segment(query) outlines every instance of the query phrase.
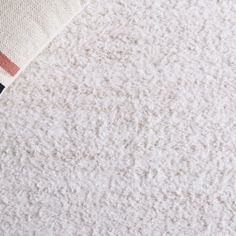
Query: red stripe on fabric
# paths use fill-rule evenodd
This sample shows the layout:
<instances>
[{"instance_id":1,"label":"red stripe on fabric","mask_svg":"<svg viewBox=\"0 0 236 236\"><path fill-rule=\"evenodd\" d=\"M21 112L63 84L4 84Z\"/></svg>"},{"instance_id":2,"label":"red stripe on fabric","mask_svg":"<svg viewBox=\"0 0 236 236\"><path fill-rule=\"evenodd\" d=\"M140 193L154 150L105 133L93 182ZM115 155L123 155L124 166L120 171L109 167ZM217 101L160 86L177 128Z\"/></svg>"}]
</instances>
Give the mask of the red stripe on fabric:
<instances>
[{"instance_id":1,"label":"red stripe on fabric","mask_svg":"<svg viewBox=\"0 0 236 236\"><path fill-rule=\"evenodd\" d=\"M1 52L0 53L0 67L10 74L11 76L15 76L20 69L17 65L12 62L6 55Z\"/></svg>"}]
</instances>

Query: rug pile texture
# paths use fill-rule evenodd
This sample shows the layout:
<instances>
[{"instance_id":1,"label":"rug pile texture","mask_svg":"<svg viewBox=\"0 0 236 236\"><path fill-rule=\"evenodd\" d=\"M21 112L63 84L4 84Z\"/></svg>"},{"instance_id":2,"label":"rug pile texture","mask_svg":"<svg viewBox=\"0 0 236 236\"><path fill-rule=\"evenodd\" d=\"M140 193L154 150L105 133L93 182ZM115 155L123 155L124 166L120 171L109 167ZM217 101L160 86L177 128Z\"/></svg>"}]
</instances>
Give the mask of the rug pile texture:
<instances>
[{"instance_id":1,"label":"rug pile texture","mask_svg":"<svg viewBox=\"0 0 236 236\"><path fill-rule=\"evenodd\" d=\"M142 236L184 235L227 236L236 234L236 39L236 2L232 0L138 0L104 0L91 3L36 59L1 98L0 109L0 235L11 236L51 235L60 236Z\"/></svg>"}]
</instances>

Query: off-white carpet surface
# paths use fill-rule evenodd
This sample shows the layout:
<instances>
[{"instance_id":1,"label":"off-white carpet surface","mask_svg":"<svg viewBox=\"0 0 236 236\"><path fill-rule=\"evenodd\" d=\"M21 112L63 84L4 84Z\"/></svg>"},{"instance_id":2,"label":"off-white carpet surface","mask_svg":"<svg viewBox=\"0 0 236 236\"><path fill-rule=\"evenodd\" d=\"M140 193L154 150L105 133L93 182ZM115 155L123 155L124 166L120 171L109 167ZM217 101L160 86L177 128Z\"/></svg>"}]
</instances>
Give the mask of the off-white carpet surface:
<instances>
[{"instance_id":1,"label":"off-white carpet surface","mask_svg":"<svg viewBox=\"0 0 236 236\"><path fill-rule=\"evenodd\" d=\"M62 236L117 236L202 235L236 235L236 28L236 2L231 0L104 0L93 3L61 34L44 51L17 80L15 84L0 99L0 235L9 236L45 236L49 235Z\"/></svg>"}]
</instances>

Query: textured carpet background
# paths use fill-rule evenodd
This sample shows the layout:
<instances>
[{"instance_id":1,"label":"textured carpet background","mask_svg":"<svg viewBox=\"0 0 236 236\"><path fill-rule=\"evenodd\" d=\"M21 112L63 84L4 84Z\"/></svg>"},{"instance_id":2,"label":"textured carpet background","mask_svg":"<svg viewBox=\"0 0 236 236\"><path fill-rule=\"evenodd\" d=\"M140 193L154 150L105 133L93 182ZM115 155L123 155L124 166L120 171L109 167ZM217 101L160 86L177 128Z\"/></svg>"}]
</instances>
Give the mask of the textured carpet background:
<instances>
[{"instance_id":1,"label":"textured carpet background","mask_svg":"<svg viewBox=\"0 0 236 236\"><path fill-rule=\"evenodd\" d=\"M61 34L44 51L17 80L15 84L1 97L0 106L0 235L53 235L140 236L177 235L235 235L236 230L236 89L236 3L232 0L172 0L104 0L93 3Z\"/></svg>"}]
</instances>

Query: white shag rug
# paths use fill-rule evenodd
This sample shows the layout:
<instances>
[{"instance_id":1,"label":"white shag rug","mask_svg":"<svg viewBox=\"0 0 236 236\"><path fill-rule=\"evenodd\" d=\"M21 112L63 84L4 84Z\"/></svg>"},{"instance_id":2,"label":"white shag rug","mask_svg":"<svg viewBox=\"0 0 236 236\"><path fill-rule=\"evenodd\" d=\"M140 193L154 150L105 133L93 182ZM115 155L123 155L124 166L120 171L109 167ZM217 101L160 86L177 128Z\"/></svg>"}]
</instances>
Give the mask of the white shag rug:
<instances>
[{"instance_id":1,"label":"white shag rug","mask_svg":"<svg viewBox=\"0 0 236 236\"><path fill-rule=\"evenodd\" d=\"M0 235L9 236L49 236L102 236L217 235L236 235L236 46L236 4L234 0L104 0L91 3L87 9L70 24L30 66L1 98L0 109Z\"/></svg>"}]
</instances>

